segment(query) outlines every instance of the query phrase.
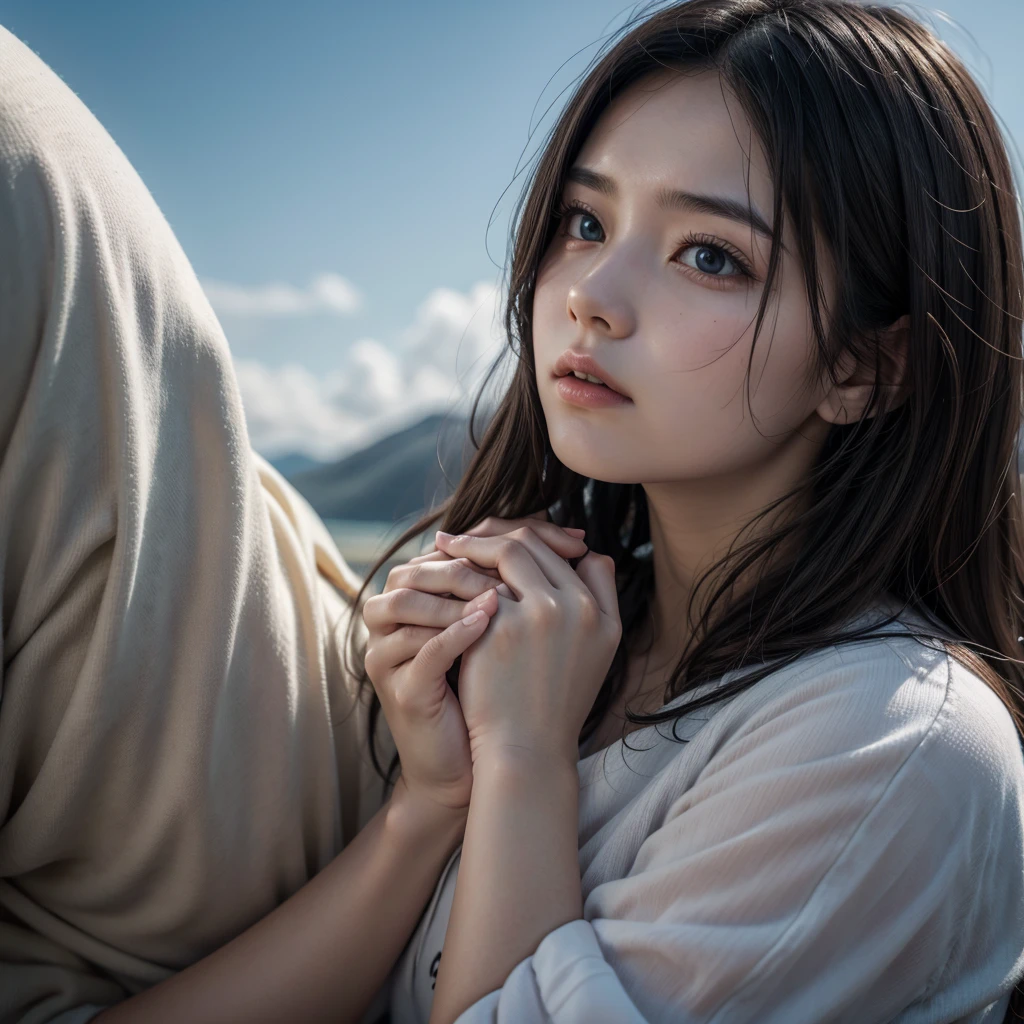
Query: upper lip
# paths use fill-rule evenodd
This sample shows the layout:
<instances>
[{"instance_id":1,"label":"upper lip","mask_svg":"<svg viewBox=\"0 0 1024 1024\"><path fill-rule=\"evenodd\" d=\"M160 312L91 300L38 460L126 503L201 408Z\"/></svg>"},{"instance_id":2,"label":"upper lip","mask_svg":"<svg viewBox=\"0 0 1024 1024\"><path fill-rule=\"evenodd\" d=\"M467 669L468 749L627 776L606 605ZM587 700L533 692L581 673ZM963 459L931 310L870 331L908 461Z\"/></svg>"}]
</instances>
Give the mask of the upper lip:
<instances>
[{"instance_id":1,"label":"upper lip","mask_svg":"<svg viewBox=\"0 0 1024 1024\"><path fill-rule=\"evenodd\" d=\"M591 356L572 350L567 350L558 359L554 368L554 374L558 377L564 376L575 370L580 372L598 377L613 390L626 397L630 397L616 379L608 374Z\"/></svg>"}]
</instances>

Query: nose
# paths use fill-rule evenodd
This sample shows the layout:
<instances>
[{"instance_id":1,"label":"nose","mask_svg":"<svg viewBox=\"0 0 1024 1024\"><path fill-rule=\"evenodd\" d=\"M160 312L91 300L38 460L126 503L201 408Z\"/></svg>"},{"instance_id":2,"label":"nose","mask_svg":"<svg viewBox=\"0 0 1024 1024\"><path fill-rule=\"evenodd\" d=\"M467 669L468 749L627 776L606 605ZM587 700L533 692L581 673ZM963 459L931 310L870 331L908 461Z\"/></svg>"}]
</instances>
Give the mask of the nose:
<instances>
[{"instance_id":1,"label":"nose","mask_svg":"<svg viewBox=\"0 0 1024 1024\"><path fill-rule=\"evenodd\" d=\"M610 337L627 337L635 331L635 314L624 293L625 282L624 275L620 272L613 277L616 269L609 263L599 263L593 266L568 289L566 310L569 319L580 324L583 328Z\"/></svg>"}]
</instances>

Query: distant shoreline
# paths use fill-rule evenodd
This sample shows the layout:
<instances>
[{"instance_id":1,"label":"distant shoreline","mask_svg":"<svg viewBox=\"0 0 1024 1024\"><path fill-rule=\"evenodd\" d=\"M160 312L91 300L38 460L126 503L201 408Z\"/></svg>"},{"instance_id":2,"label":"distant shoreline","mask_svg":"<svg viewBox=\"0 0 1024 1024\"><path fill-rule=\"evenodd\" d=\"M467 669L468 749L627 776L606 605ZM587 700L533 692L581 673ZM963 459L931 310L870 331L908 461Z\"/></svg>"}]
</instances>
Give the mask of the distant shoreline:
<instances>
[{"instance_id":1,"label":"distant shoreline","mask_svg":"<svg viewBox=\"0 0 1024 1024\"><path fill-rule=\"evenodd\" d=\"M354 571L362 577L376 560L405 528L392 522L333 519L323 520L345 560ZM404 545L382 569L381 574L386 576L386 571L392 566L420 554L425 534L421 534Z\"/></svg>"}]
</instances>

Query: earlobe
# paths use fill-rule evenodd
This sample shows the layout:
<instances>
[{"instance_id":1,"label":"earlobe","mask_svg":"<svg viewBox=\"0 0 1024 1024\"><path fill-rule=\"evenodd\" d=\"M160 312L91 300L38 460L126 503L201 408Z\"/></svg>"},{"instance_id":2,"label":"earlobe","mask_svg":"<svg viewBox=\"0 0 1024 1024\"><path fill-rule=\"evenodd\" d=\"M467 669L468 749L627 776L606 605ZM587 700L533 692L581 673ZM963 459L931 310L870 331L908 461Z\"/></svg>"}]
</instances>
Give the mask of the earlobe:
<instances>
[{"instance_id":1,"label":"earlobe","mask_svg":"<svg viewBox=\"0 0 1024 1024\"><path fill-rule=\"evenodd\" d=\"M815 411L827 422L846 425L864 418L872 390L873 369L859 367L852 353L847 350L840 355L836 373L840 383L832 387ZM882 380L879 386L881 400L870 415L887 412L897 408L906 398L906 380L909 351L910 315L903 315L879 335L882 359Z\"/></svg>"},{"instance_id":2,"label":"earlobe","mask_svg":"<svg viewBox=\"0 0 1024 1024\"><path fill-rule=\"evenodd\" d=\"M838 385L832 389L816 410L821 418L831 423L845 425L858 421L863 417L872 388L870 384L854 386Z\"/></svg>"}]
</instances>

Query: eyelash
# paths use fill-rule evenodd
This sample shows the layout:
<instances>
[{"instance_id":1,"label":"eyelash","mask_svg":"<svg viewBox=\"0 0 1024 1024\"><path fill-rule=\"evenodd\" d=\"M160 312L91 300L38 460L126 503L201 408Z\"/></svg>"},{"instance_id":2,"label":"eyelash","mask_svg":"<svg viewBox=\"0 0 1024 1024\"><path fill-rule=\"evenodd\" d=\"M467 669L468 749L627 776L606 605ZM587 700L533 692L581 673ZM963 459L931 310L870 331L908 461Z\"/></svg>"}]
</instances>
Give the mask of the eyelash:
<instances>
[{"instance_id":1,"label":"eyelash","mask_svg":"<svg viewBox=\"0 0 1024 1024\"><path fill-rule=\"evenodd\" d=\"M744 256L732 246L704 233L691 233L677 244L677 253L698 245L719 250L727 255L739 271L739 275L752 280L754 276L750 265ZM568 217L575 213L586 214L600 221L595 211L579 201L560 202L555 214L559 224L563 224ZM698 274L703 278L715 281L727 280L732 276L710 275L687 265L686 269ZM564 226L561 233L565 233Z\"/></svg>"}]
</instances>

